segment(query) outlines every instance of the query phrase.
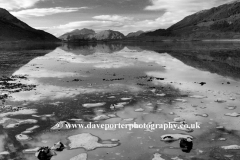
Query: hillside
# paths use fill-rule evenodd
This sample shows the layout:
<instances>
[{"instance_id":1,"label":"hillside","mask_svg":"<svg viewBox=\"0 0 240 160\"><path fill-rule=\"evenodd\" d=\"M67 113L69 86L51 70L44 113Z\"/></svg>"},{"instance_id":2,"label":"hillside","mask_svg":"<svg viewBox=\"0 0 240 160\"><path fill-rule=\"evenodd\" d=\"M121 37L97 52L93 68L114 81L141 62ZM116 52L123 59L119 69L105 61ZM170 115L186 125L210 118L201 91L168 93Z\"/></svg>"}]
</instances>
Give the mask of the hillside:
<instances>
[{"instance_id":1,"label":"hillside","mask_svg":"<svg viewBox=\"0 0 240 160\"><path fill-rule=\"evenodd\" d=\"M0 8L0 41L39 41L44 42L42 41L52 42L56 42L60 40L56 38L56 37L46 32L41 30L37 30L29 26L25 23L21 21L12 15L6 10L2 8Z\"/></svg>"},{"instance_id":2,"label":"hillside","mask_svg":"<svg viewBox=\"0 0 240 160\"><path fill-rule=\"evenodd\" d=\"M96 34L94 30L84 28L84 29L79 30L79 29L74 30L70 32L66 33L59 37L59 39L67 41L70 40L75 40L80 39L85 40L89 40L95 37L93 36Z\"/></svg>"},{"instance_id":3,"label":"hillside","mask_svg":"<svg viewBox=\"0 0 240 160\"><path fill-rule=\"evenodd\" d=\"M166 29L161 29L145 34L145 36L159 36L180 38L189 39L216 39L220 38L225 39L231 39L240 38L240 2L238 1L234 1L236 2L226 4L206 10L201 11L186 17L184 19L177 23L173 25L169 28L165 30Z\"/></svg>"},{"instance_id":4,"label":"hillside","mask_svg":"<svg viewBox=\"0 0 240 160\"><path fill-rule=\"evenodd\" d=\"M66 33L59 37L61 40L69 42L75 42L92 41L100 41L117 40L123 39L126 37L123 34L117 31L109 30L105 30L97 33L93 30L84 28L85 29L79 30L77 29L70 32Z\"/></svg>"},{"instance_id":5,"label":"hillside","mask_svg":"<svg viewBox=\"0 0 240 160\"><path fill-rule=\"evenodd\" d=\"M124 39L125 37L123 34L117 31L110 30L107 30L99 32L95 35L96 40L117 40Z\"/></svg>"},{"instance_id":6,"label":"hillside","mask_svg":"<svg viewBox=\"0 0 240 160\"><path fill-rule=\"evenodd\" d=\"M145 32L143 31L136 31L138 32L133 32L129 33L126 37L128 38L135 37L139 36Z\"/></svg>"}]
</instances>

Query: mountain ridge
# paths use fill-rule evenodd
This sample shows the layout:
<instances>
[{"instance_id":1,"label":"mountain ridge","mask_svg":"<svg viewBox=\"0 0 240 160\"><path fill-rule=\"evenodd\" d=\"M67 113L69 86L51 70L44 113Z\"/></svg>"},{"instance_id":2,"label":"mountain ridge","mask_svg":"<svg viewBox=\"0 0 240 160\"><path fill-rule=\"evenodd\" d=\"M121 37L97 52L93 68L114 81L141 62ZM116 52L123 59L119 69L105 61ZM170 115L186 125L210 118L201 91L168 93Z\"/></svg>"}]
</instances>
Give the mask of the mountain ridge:
<instances>
[{"instance_id":1,"label":"mountain ridge","mask_svg":"<svg viewBox=\"0 0 240 160\"><path fill-rule=\"evenodd\" d=\"M160 29L144 34L144 36L157 36L165 38L167 37L171 39L171 38L186 39L231 39L240 38L240 1L234 1L234 2L221 5L220 6L211 8L212 9L203 10L188 16L166 29Z\"/></svg>"},{"instance_id":2,"label":"mountain ridge","mask_svg":"<svg viewBox=\"0 0 240 160\"><path fill-rule=\"evenodd\" d=\"M38 30L31 27L27 24L18 19L8 12L6 9L0 8L0 41L28 41L55 42L59 42L59 39L49 33L46 32L42 30Z\"/></svg>"}]
</instances>

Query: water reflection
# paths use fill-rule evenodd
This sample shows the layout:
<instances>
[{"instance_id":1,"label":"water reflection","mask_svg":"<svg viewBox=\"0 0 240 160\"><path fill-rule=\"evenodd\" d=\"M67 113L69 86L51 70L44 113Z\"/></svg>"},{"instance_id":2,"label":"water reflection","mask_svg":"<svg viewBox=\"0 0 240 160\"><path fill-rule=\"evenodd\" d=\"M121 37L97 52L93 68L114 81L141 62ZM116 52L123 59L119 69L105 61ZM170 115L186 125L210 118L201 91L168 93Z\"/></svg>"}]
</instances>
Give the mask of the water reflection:
<instances>
[{"instance_id":1,"label":"water reflection","mask_svg":"<svg viewBox=\"0 0 240 160\"><path fill-rule=\"evenodd\" d=\"M96 52L101 53L111 53L119 51L123 49L124 48L124 44L118 43L111 44L111 43L88 43L80 45L72 44L63 44L61 48L62 49L66 51L70 51L70 52L75 54L76 55L80 55L78 54L84 55L88 55L96 53Z\"/></svg>"},{"instance_id":2,"label":"water reflection","mask_svg":"<svg viewBox=\"0 0 240 160\"><path fill-rule=\"evenodd\" d=\"M10 45L1 45L0 48L0 76L9 76L11 75L17 70L21 67L25 65L33 59L40 56L43 56L52 51L59 45L55 44L12 44Z\"/></svg>"}]
</instances>

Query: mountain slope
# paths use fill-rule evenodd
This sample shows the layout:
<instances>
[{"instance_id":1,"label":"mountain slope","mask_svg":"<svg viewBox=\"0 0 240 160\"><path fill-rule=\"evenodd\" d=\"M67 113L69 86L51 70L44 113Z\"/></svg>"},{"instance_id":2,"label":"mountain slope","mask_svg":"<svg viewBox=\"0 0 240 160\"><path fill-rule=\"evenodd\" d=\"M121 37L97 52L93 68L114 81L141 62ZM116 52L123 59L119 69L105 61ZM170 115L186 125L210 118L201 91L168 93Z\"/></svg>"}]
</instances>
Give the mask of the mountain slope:
<instances>
[{"instance_id":1,"label":"mountain slope","mask_svg":"<svg viewBox=\"0 0 240 160\"><path fill-rule=\"evenodd\" d=\"M226 4L206 10L201 11L186 17L184 19L177 23L173 25L169 28L165 30L164 29L160 29L146 34L148 36L160 36L177 37L191 39L200 39L207 38L211 39L226 38L232 39L233 38L240 38L240 2L238 1L234 1L236 2Z\"/></svg>"},{"instance_id":2,"label":"mountain slope","mask_svg":"<svg viewBox=\"0 0 240 160\"><path fill-rule=\"evenodd\" d=\"M97 33L93 30L84 28L85 29L79 30L77 29L70 32L66 33L59 37L61 40L71 42L91 41L97 41L114 40L119 40L125 38L125 36L121 33L117 31L109 30L105 30Z\"/></svg>"},{"instance_id":3,"label":"mountain slope","mask_svg":"<svg viewBox=\"0 0 240 160\"><path fill-rule=\"evenodd\" d=\"M47 41L56 42L60 40L56 38L56 37L46 32L41 30L37 30L29 26L25 23L21 21L9 13L7 10L0 8L0 41L20 41L24 40L33 41Z\"/></svg>"},{"instance_id":4,"label":"mountain slope","mask_svg":"<svg viewBox=\"0 0 240 160\"><path fill-rule=\"evenodd\" d=\"M69 40L77 40L75 39L82 40L80 39L85 40L89 40L95 37L93 36L96 34L94 30L84 28L84 29L79 30L79 29L74 30L70 32L66 33L59 37L62 40L68 41Z\"/></svg>"},{"instance_id":5,"label":"mountain slope","mask_svg":"<svg viewBox=\"0 0 240 160\"><path fill-rule=\"evenodd\" d=\"M144 33L144 31L138 31L136 32L132 32L130 33L126 36L127 38L140 36L140 35Z\"/></svg>"},{"instance_id":6,"label":"mountain slope","mask_svg":"<svg viewBox=\"0 0 240 160\"><path fill-rule=\"evenodd\" d=\"M98 40L117 40L125 38L125 36L121 33L117 31L110 30L106 30L104 31L99 32L95 35L95 39Z\"/></svg>"}]
</instances>

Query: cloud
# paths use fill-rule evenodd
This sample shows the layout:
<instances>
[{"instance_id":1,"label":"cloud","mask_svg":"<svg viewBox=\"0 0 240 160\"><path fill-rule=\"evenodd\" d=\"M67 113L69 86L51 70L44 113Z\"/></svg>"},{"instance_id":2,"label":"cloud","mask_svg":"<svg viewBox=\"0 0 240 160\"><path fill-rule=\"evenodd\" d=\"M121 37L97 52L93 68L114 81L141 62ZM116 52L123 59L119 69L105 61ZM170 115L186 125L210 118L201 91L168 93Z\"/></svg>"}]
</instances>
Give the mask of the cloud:
<instances>
[{"instance_id":1,"label":"cloud","mask_svg":"<svg viewBox=\"0 0 240 160\"><path fill-rule=\"evenodd\" d=\"M94 16L93 19L101 20L112 21L117 21L121 22L126 21L133 20L133 17L127 17L116 15L101 15L97 16Z\"/></svg>"},{"instance_id":2,"label":"cloud","mask_svg":"<svg viewBox=\"0 0 240 160\"><path fill-rule=\"evenodd\" d=\"M18 9L27 8L33 7L35 4L41 1L44 1L42 0L0 0L0 4L1 8L4 8L8 10Z\"/></svg>"},{"instance_id":3,"label":"cloud","mask_svg":"<svg viewBox=\"0 0 240 160\"><path fill-rule=\"evenodd\" d=\"M215 6L221 5L221 4L233 1L234 0L227 0L223 1L215 0L200 0L202 1L196 0L151 0L149 1L153 4L151 5L146 7L145 10L167 10L167 12L175 12L179 11L184 12L182 11L189 12L196 12L204 9L208 9Z\"/></svg>"},{"instance_id":4,"label":"cloud","mask_svg":"<svg viewBox=\"0 0 240 160\"><path fill-rule=\"evenodd\" d=\"M23 18L34 17L41 17L49 15L51 15L60 13L64 13L75 12L81 9L87 9L87 7L71 8L56 7L54 8L39 8L29 9L13 12L10 13L14 15L15 15L15 16Z\"/></svg>"}]
</instances>

